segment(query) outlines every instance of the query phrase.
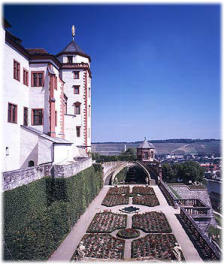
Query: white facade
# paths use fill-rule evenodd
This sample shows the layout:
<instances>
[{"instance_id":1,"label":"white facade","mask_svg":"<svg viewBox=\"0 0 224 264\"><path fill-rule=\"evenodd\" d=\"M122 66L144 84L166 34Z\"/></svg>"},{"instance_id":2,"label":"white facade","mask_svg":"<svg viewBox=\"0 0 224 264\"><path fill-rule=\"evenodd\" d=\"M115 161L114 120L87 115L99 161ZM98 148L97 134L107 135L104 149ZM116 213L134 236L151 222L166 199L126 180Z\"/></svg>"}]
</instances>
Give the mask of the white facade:
<instances>
[{"instance_id":1,"label":"white facade","mask_svg":"<svg viewBox=\"0 0 224 264\"><path fill-rule=\"evenodd\" d=\"M21 44L19 40L6 30L2 29L0 34L4 36L3 53L3 64L2 109L1 125L2 131L2 149L1 154L2 171L8 171L28 167L30 160L35 165L51 162L56 163L71 161L78 156L82 155L87 156L91 148L91 85L90 58L85 54L80 54L79 50L70 51L67 55L65 50L58 56L52 55L41 49L25 49ZM80 102L80 113L75 113L74 103ZM24 84L24 70L28 72L28 83ZM74 94L74 85L79 85L79 94ZM79 79L74 79L74 71L79 71ZM73 61L68 65L68 56L73 57ZM24 108L27 108L28 112L26 117ZM80 126L80 134L76 131ZM42 85L35 85L40 82Z\"/></svg>"}]
</instances>

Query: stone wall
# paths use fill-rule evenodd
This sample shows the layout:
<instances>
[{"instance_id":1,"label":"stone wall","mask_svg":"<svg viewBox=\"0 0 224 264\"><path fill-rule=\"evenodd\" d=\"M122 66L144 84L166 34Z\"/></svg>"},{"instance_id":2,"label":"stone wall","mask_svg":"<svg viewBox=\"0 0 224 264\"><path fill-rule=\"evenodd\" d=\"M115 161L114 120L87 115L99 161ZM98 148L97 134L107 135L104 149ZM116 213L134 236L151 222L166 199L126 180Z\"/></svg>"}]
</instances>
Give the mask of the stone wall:
<instances>
[{"instance_id":1,"label":"stone wall","mask_svg":"<svg viewBox=\"0 0 224 264\"><path fill-rule=\"evenodd\" d=\"M55 178L65 178L70 177L78 173L83 170L92 166L92 158L84 158L82 159L81 159L71 163L72 164L62 165L54 165L53 170L53 174Z\"/></svg>"},{"instance_id":2,"label":"stone wall","mask_svg":"<svg viewBox=\"0 0 224 264\"><path fill-rule=\"evenodd\" d=\"M87 168L92 166L92 159L90 158L84 158L71 163L72 164L62 165L53 165L50 163L45 164L24 169L9 171L3 173L3 190L6 191L14 189L20 186L28 184L34 181L42 178L46 176L51 176L57 178L66 178L74 175Z\"/></svg>"},{"instance_id":3,"label":"stone wall","mask_svg":"<svg viewBox=\"0 0 224 264\"><path fill-rule=\"evenodd\" d=\"M50 176L51 172L50 171L52 166L51 163L47 163L49 164L45 164L24 169L15 170L11 171L3 172L3 190L5 191L14 189L17 187L28 184L34 181L42 178L46 176Z\"/></svg>"},{"instance_id":4,"label":"stone wall","mask_svg":"<svg viewBox=\"0 0 224 264\"><path fill-rule=\"evenodd\" d=\"M198 249L200 254L204 261L205 260L220 260L220 253L215 246L214 246L206 235L199 227L195 222L193 218L185 211L185 208L181 207L180 210L180 220L183 224L185 227L188 234L193 240L193 242Z\"/></svg>"}]
</instances>

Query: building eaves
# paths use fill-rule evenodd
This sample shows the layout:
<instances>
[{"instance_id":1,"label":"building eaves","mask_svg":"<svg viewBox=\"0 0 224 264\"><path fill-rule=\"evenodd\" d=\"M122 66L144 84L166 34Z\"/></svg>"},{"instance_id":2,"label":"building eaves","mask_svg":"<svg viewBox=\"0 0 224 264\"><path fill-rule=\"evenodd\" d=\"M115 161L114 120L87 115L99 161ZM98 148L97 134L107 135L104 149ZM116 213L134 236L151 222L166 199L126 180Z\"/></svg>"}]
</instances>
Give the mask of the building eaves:
<instances>
[{"instance_id":1,"label":"building eaves","mask_svg":"<svg viewBox=\"0 0 224 264\"><path fill-rule=\"evenodd\" d=\"M56 55L57 57L63 54L71 55L74 54L82 56L88 58L91 62L91 60L90 56L85 53L76 43L73 39L63 50Z\"/></svg>"},{"instance_id":2,"label":"building eaves","mask_svg":"<svg viewBox=\"0 0 224 264\"><path fill-rule=\"evenodd\" d=\"M49 136L36 129L32 127L26 126L21 125L21 127L29 131L30 132L32 132L45 139L57 144L71 144L69 145L73 144L73 143L64 139L55 137L55 138Z\"/></svg>"}]
</instances>

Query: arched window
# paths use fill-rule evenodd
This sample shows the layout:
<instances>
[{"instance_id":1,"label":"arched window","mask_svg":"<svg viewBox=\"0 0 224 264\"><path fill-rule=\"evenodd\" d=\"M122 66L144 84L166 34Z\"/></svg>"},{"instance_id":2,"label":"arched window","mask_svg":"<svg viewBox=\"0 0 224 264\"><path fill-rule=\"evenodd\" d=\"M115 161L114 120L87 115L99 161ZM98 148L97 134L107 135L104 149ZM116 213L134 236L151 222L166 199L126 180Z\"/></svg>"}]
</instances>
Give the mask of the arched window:
<instances>
[{"instance_id":1,"label":"arched window","mask_svg":"<svg viewBox=\"0 0 224 264\"><path fill-rule=\"evenodd\" d=\"M79 115L81 111L80 112L81 107L81 103L79 102L75 102L74 105L74 113L75 115Z\"/></svg>"},{"instance_id":2,"label":"arched window","mask_svg":"<svg viewBox=\"0 0 224 264\"><path fill-rule=\"evenodd\" d=\"M31 159L28 163L28 167L33 167L34 165L34 161L32 160Z\"/></svg>"},{"instance_id":3,"label":"arched window","mask_svg":"<svg viewBox=\"0 0 224 264\"><path fill-rule=\"evenodd\" d=\"M154 153L155 152L151 151L151 158L154 158Z\"/></svg>"}]
</instances>

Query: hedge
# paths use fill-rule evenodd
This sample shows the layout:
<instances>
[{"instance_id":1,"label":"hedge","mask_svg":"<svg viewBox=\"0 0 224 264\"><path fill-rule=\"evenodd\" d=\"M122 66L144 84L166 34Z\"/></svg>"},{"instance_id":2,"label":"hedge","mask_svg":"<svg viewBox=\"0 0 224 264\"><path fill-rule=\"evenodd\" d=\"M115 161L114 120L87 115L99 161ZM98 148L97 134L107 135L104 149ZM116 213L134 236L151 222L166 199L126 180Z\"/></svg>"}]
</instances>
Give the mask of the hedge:
<instances>
[{"instance_id":1,"label":"hedge","mask_svg":"<svg viewBox=\"0 0 224 264\"><path fill-rule=\"evenodd\" d=\"M56 249L79 218L91 201L98 193L102 187L103 183L102 178L102 170L100 165L95 165L71 177L63 179L44 178L29 184L4 193L4 257L5 260L47 260Z\"/></svg>"}]
</instances>

